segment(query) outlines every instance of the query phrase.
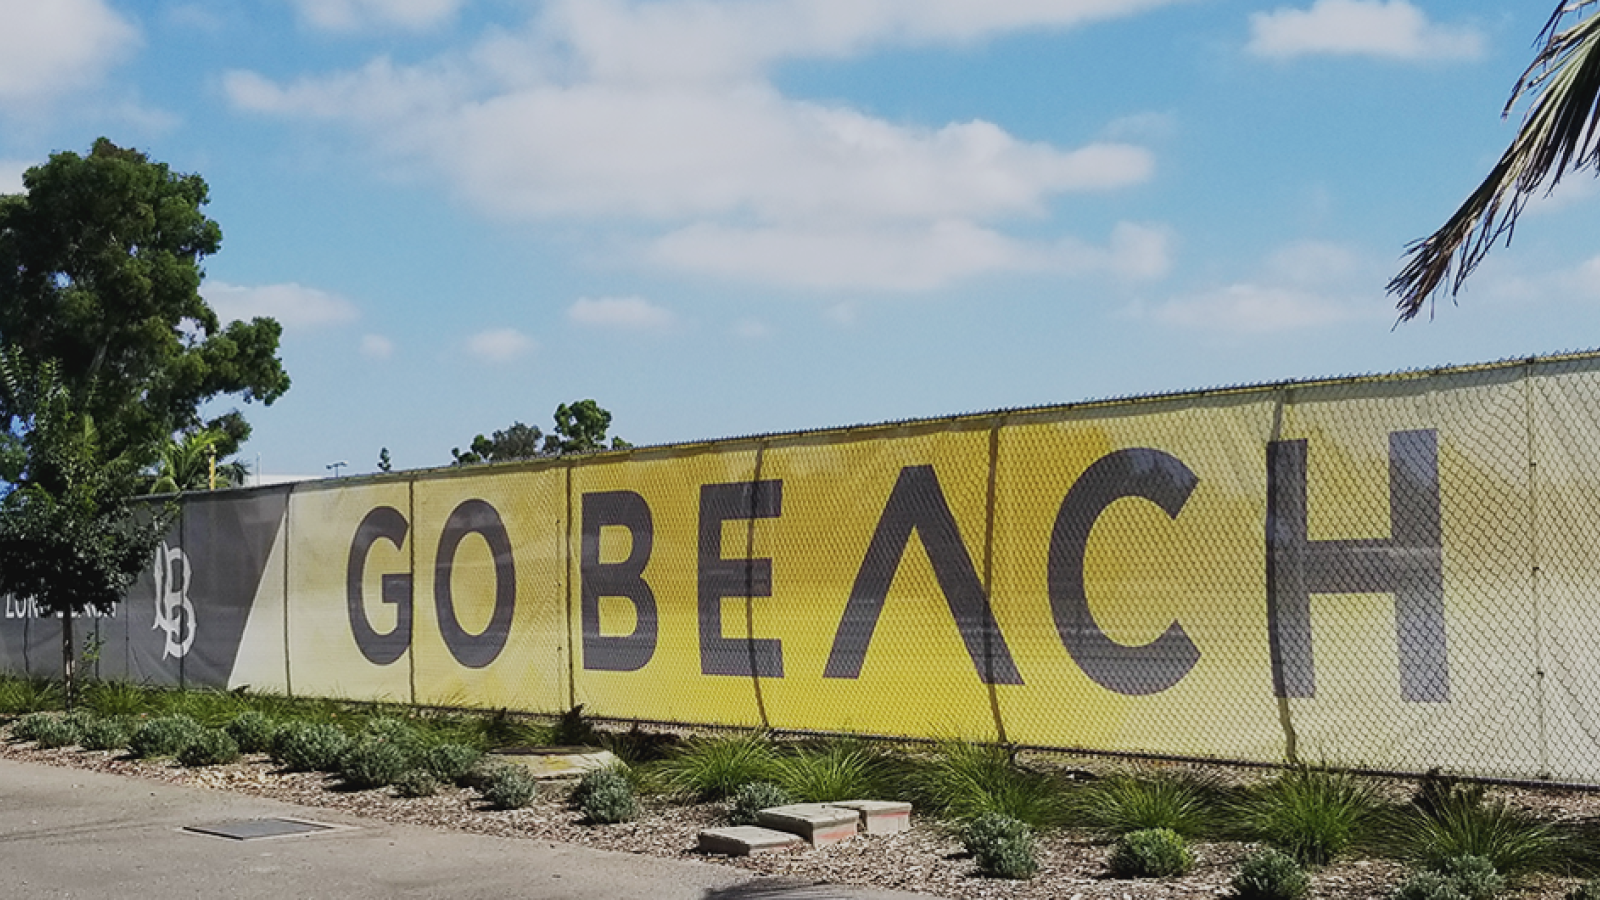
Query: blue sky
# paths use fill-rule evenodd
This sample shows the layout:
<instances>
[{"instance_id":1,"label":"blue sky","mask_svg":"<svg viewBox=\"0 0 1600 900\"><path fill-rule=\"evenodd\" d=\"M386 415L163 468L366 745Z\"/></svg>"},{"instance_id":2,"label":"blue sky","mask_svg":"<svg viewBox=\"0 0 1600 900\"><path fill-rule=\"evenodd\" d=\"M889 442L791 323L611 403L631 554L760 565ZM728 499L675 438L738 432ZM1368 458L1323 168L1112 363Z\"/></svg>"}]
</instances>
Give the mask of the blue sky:
<instances>
[{"instance_id":1,"label":"blue sky","mask_svg":"<svg viewBox=\"0 0 1600 900\"><path fill-rule=\"evenodd\" d=\"M202 290L225 317L278 316L293 389L273 407L244 406L256 429L245 453L269 475L320 475L334 459L371 472L382 446L402 468L448 464L452 447L517 420L546 427L557 403L591 397L615 413L614 432L636 443L657 443L1251 382L1475 362L1600 345L1600 189L1583 173L1528 209L1511 247L1496 249L1455 305L1397 329L1385 287L1407 242L1433 231L1480 179L1515 132L1498 114L1552 5L1461 0L216 0L0 0L0 191L20 190L22 170L59 150L85 151L99 134L207 179L225 240Z\"/></svg>"}]
</instances>

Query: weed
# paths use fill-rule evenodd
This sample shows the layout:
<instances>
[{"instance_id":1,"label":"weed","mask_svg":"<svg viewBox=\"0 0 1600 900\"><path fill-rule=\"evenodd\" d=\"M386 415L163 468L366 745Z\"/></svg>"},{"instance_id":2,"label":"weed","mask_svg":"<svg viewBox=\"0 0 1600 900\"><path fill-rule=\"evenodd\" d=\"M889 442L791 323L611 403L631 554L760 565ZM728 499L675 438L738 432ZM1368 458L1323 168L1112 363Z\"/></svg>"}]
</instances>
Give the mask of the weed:
<instances>
[{"instance_id":1,"label":"weed","mask_svg":"<svg viewBox=\"0 0 1600 900\"><path fill-rule=\"evenodd\" d=\"M1013 879L1031 878L1037 871L1036 851L1033 831L1028 825L1014 818L996 813L988 813L970 820L963 829L962 838L965 848L972 854L980 872L986 876Z\"/></svg>"},{"instance_id":2,"label":"weed","mask_svg":"<svg viewBox=\"0 0 1600 900\"><path fill-rule=\"evenodd\" d=\"M1247 856L1230 883L1236 900L1302 900L1309 891L1309 877L1295 858L1277 850L1269 848Z\"/></svg>"},{"instance_id":3,"label":"weed","mask_svg":"<svg viewBox=\"0 0 1600 900\"><path fill-rule=\"evenodd\" d=\"M1194 858L1183 837L1171 829L1157 828L1129 832L1121 836L1114 845L1108 859L1108 868L1113 876L1125 878L1161 878L1185 874L1194 866Z\"/></svg>"},{"instance_id":4,"label":"weed","mask_svg":"<svg viewBox=\"0 0 1600 900\"><path fill-rule=\"evenodd\" d=\"M720 800L732 795L740 786L754 781L773 780L776 753L769 738L762 732L751 732L727 736L691 739L675 753L655 766L655 773L669 790L692 794L704 800Z\"/></svg>"},{"instance_id":5,"label":"weed","mask_svg":"<svg viewBox=\"0 0 1600 900\"><path fill-rule=\"evenodd\" d=\"M586 773L574 791L574 800L590 822L598 824L613 824L632 820L637 814L637 807L631 782L625 774L614 769L601 769Z\"/></svg>"},{"instance_id":6,"label":"weed","mask_svg":"<svg viewBox=\"0 0 1600 900\"><path fill-rule=\"evenodd\" d=\"M1111 776L1086 786L1070 801L1075 817L1091 828L1109 835L1121 835L1151 829L1166 829L1186 837L1194 837L1207 832L1215 811L1216 786L1196 776L1167 774L1140 775L1125 773Z\"/></svg>"},{"instance_id":7,"label":"weed","mask_svg":"<svg viewBox=\"0 0 1600 900\"><path fill-rule=\"evenodd\" d=\"M504 810L518 809L529 805L538 795L539 787L537 779L525 767L514 765L503 765L486 773L480 790L485 800L495 809Z\"/></svg>"},{"instance_id":8,"label":"weed","mask_svg":"<svg viewBox=\"0 0 1600 900\"><path fill-rule=\"evenodd\" d=\"M819 748L803 748L792 754L778 757L772 770L775 781L792 796L803 802L824 802L865 798L882 795L886 780L886 761L880 752L860 741L842 740L828 743Z\"/></svg>"},{"instance_id":9,"label":"weed","mask_svg":"<svg viewBox=\"0 0 1600 900\"><path fill-rule=\"evenodd\" d=\"M632 767L667 758L673 749L681 745L682 739L674 734L643 731L636 721L627 732L604 732L599 735L599 744Z\"/></svg>"},{"instance_id":10,"label":"weed","mask_svg":"<svg viewBox=\"0 0 1600 900\"><path fill-rule=\"evenodd\" d=\"M234 739L224 730L211 728L200 731L183 747L175 754L179 763L187 767L200 767L232 763L240 757L240 750Z\"/></svg>"},{"instance_id":11,"label":"weed","mask_svg":"<svg viewBox=\"0 0 1600 900\"><path fill-rule=\"evenodd\" d=\"M760 810L794 803L793 798L780 786L771 782L758 781L743 785L734 792L728 815L729 824L735 826L755 825L759 822L757 814Z\"/></svg>"},{"instance_id":12,"label":"weed","mask_svg":"<svg viewBox=\"0 0 1600 900\"><path fill-rule=\"evenodd\" d=\"M1405 854L1429 869L1440 870L1451 859L1468 856L1485 858L1498 872L1512 874L1549 866L1560 861L1563 849L1559 835L1552 826L1513 809L1500 801L1483 801L1469 793L1459 791L1440 802L1431 814L1415 813L1401 823L1400 841Z\"/></svg>"},{"instance_id":13,"label":"weed","mask_svg":"<svg viewBox=\"0 0 1600 900\"><path fill-rule=\"evenodd\" d=\"M1303 865L1318 866L1326 864L1367 836L1379 821L1380 807L1369 785L1351 774L1304 766L1289 771L1251 793L1238 808L1238 818L1248 835L1291 854Z\"/></svg>"},{"instance_id":14,"label":"weed","mask_svg":"<svg viewBox=\"0 0 1600 900\"><path fill-rule=\"evenodd\" d=\"M275 722L263 713L255 710L248 710L239 714L227 724L226 730L236 743L242 753L257 753L270 752L278 727Z\"/></svg>"},{"instance_id":15,"label":"weed","mask_svg":"<svg viewBox=\"0 0 1600 900\"><path fill-rule=\"evenodd\" d=\"M135 756L141 758L151 758L175 756L203 730L203 726L190 717L182 715L170 715L147 720L136 728L129 741L129 750Z\"/></svg>"},{"instance_id":16,"label":"weed","mask_svg":"<svg viewBox=\"0 0 1600 900\"><path fill-rule=\"evenodd\" d=\"M346 734L335 725L324 723L290 722L280 729L274 737L271 752L273 760L291 771L336 771L350 743Z\"/></svg>"},{"instance_id":17,"label":"weed","mask_svg":"<svg viewBox=\"0 0 1600 900\"><path fill-rule=\"evenodd\" d=\"M1050 828L1062 823L1067 815L1064 794L1050 776L1017 765L1007 748L963 742L944 742L939 745L931 758L915 761L906 778L908 789L922 807L937 815L952 819L974 819L992 813L1019 820L1034 828Z\"/></svg>"}]
</instances>

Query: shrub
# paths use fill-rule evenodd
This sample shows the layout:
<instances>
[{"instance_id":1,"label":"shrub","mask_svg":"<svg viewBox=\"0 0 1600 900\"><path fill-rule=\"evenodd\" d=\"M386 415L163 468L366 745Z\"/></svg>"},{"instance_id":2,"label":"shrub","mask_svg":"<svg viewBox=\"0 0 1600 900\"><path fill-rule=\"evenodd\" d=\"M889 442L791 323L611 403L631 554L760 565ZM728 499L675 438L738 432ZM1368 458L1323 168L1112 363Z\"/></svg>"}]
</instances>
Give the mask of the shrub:
<instances>
[{"instance_id":1,"label":"shrub","mask_svg":"<svg viewBox=\"0 0 1600 900\"><path fill-rule=\"evenodd\" d=\"M408 769L395 779L393 785L397 795L404 798L421 798L435 795L439 787L439 781L425 769Z\"/></svg>"},{"instance_id":2,"label":"shrub","mask_svg":"<svg viewBox=\"0 0 1600 900\"><path fill-rule=\"evenodd\" d=\"M507 810L518 809L529 805L538 796L539 784L533 774L525 768L517 765L503 765L486 773L481 790L483 797L494 809Z\"/></svg>"},{"instance_id":3,"label":"shrub","mask_svg":"<svg viewBox=\"0 0 1600 900\"><path fill-rule=\"evenodd\" d=\"M1119 877L1169 877L1184 874L1193 867L1194 858L1183 837L1172 829L1158 828L1130 832L1117 839L1108 858L1108 867L1113 875Z\"/></svg>"},{"instance_id":4,"label":"shrub","mask_svg":"<svg viewBox=\"0 0 1600 900\"><path fill-rule=\"evenodd\" d=\"M1558 860L1563 848L1558 834L1552 826L1510 808L1501 801L1486 802L1470 792L1457 792L1442 799L1431 814L1418 812L1404 822L1400 837L1405 854L1428 869L1442 871L1449 860L1466 856L1482 857L1500 873L1515 873L1550 865Z\"/></svg>"},{"instance_id":5,"label":"shrub","mask_svg":"<svg viewBox=\"0 0 1600 900\"><path fill-rule=\"evenodd\" d=\"M270 752L278 727L269 717L258 711L251 710L238 714L226 727L226 731L243 753L261 753Z\"/></svg>"},{"instance_id":6,"label":"shrub","mask_svg":"<svg viewBox=\"0 0 1600 900\"><path fill-rule=\"evenodd\" d=\"M37 747L41 749L52 749L71 746L77 744L80 738L81 718L67 717L59 717L47 714L34 714L40 717L30 730Z\"/></svg>"},{"instance_id":7,"label":"shrub","mask_svg":"<svg viewBox=\"0 0 1600 900\"><path fill-rule=\"evenodd\" d=\"M236 742L226 731L219 729L205 729L198 732L176 755L179 763L188 767L199 767L232 763L240 757L240 750Z\"/></svg>"},{"instance_id":8,"label":"shrub","mask_svg":"<svg viewBox=\"0 0 1600 900\"><path fill-rule=\"evenodd\" d=\"M324 723L291 722L279 730L274 737L271 750L272 759L290 771L337 771L350 742L345 733L336 726Z\"/></svg>"},{"instance_id":9,"label":"shrub","mask_svg":"<svg viewBox=\"0 0 1600 900\"><path fill-rule=\"evenodd\" d=\"M183 715L168 715L147 720L137 727L129 741L129 750L135 757L150 758L175 756L202 732L203 726L190 717Z\"/></svg>"},{"instance_id":10,"label":"shrub","mask_svg":"<svg viewBox=\"0 0 1600 900\"><path fill-rule=\"evenodd\" d=\"M456 743L444 743L432 747L423 752L421 763L424 769L439 781L461 784L483 757L483 753L474 747Z\"/></svg>"},{"instance_id":11,"label":"shrub","mask_svg":"<svg viewBox=\"0 0 1600 900\"><path fill-rule=\"evenodd\" d=\"M632 786L626 775L613 769L602 769L586 773L574 793L578 798L579 807L590 822L601 824L613 824L632 820L638 812Z\"/></svg>"},{"instance_id":12,"label":"shrub","mask_svg":"<svg viewBox=\"0 0 1600 900\"><path fill-rule=\"evenodd\" d=\"M728 815L729 824L736 826L754 825L758 822L757 813L763 809L791 804L794 799L778 785L770 782L751 782L740 787L733 795Z\"/></svg>"},{"instance_id":13,"label":"shrub","mask_svg":"<svg viewBox=\"0 0 1600 900\"><path fill-rule=\"evenodd\" d=\"M1234 895L1240 900L1302 900L1309 892L1309 878L1299 863L1292 856L1271 848L1251 854L1246 858L1231 882Z\"/></svg>"},{"instance_id":14,"label":"shrub","mask_svg":"<svg viewBox=\"0 0 1600 900\"><path fill-rule=\"evenodd\" d=\"M341 760L339 771L346 784L357 789L366 789L384 787L392 784L412 766L412 756L403 745L384 739L368 736L358 740L346 750Z\"/></svg>"},{"instance_id":15,"label":"shrub","mask_svg":"<svg viewBox=\"0 0 1600 900\"><path fill-rule=\"evenodd\" d=\"M423 743L421 732L406 720L392 716L380 716L369 720L362 730L359 739L384 741L398 745L404 748L420 748Z\"/></svg>"},{"instance_id":16,"label":"shrub","mask_svg":"<svg viewBox=\"0 0 1600 900\"><path fill-rule=\"evenodd\" d=\"M907 786L922 807L937 815L964 821L994 813L1018 820L1034 828L1050 828L1063 822L1067 815L1063 792L1053 778L1015 764L1010 751L1003 747L962 742L946 742L939 745L931 759L917 761L907 777Z\"/></svg>"},{"instance_id":17,"label":"shrub","mask_svg":"<svg viewBox=\"0 0 1600 900\"><path fill-rule=\"evenodd\" d=\"M823 802L866 798L881 794L886 780L886 766L883 756L876 750L859 741L846 740L832 742L820 748L804 748L775 760L772 771L774 780L792 796L803 802Z\"/></svg>"},{"instance_id":18,"label":"shrub","mask_svg":"<svg viewBox=\"0 0 1600 900\"><path fill-rule=\"evenodd\" d=\"M756 781L772 780L776 755L771 742L763 732L753 732L729 736L692 739L671 756L657 764L656 771L665 785L671 790L692 794L704 800L720 800L729 797L742 785Z\"/></svg>"},{"instance_id":19,"label":"shrub","mask_svg":"<svg viewBox=\"0 0 1600 900\"><path fill-rule=\"evenodd\" d=\"M1445 861L1439 869L1417 872L1406 879L1397 889L1394 896L1397 900L1490 900L1505 889L1505 881L1489 861L1481 857L1461 856Z\"/></svg>"},{"instance_id":20,"label":"shrub","mask_svg":"<svg viewBox=\"0 0 1600 900\"><path fill-rule=\"evenodd\" d=\"M1034 833L1028 825L1016 819L998 813L988 813L971 820L964 828L962 837L965 848L972 854L980 872L987 876L1011 879L1027 879L1037 872Z\"/></svg>"},{"instance_id":21,"label":"shrub","mask_svg":"<svg viewBox=\"0 0 1600 900\"><path fill-rule=\"evenodd\" d=\"M48 723L53 722L57 717L47 712L33 712L16 721L12 726L11 739L20 742L34 741L41 727L49 727Z\"/></svg>"},{"instance_id":22,"label":"shrub","mask_svg":"<svg viewBox=\"0 0 1600 900\"><path fill-rule=\"evenodd\" d=\"M1379 806L1367 783L1350 774L1309 767L1289 771L1250 794L1238 811L1240 820L1249 836L1289 853L1304 865L1314 866L1324 865L1362 839L1379 819Z\"/></svg>"},{"instance_id":23,"label":"shrub","mask_svg":"<svg viewBox=\"0 0 1600 900\"><path fill-rule=\"evenodd\" d=\"M85 750L100 751L118 750L127 746L131 736L129 728L121 718L96 718L83 729L79 743Z\"/></svg>"},{"instance_id":24,"label":"shrub","mask_svg":"<svg viewBox=\"0 0 1600 900\"><path fill-rule=\"evenodd\" d=\"M1193 776L1160 774L1151 776L1118 774L1088 785L1072 801L1073 811L1082 822L1095 830L1114 836L1152 829L1167 829L1187 838L1207 832L1214 811L1216 790L1212 783Z\"/></svg>"}]
</instances>

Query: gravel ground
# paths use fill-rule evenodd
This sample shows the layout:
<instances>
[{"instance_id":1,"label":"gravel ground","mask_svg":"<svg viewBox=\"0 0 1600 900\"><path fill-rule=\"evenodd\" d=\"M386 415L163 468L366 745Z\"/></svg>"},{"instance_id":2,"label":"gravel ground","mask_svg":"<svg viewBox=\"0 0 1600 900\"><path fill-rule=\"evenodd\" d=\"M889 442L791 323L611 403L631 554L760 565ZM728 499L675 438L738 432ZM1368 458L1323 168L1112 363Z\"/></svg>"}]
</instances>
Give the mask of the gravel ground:
<instances>
[{"instance_id":1,"label":"gravel ground","mask_svg":"<svg viewBox=\"0 0 1600 900\"><path fill-rule=\"evenodd\" d=\"M720 824L721 804L681 805L647 798L637 822L591 827L564 803L564 790L548 789L531 807L512 811L492 811L472 791L447 787L431 798L399 799L389 789L354 791L342 788L335 777L314 773L284 773L260 755L229 765L190 770L172 762L135 760L118 753L33 749L32 745L2 742L0 758L87 769L209 789L232 791L398 823L500 836L547 840L670 858L709 859L695 850L698 830ZM1069 900L1132 900L1136 898L1211 898L1225 896L1239 859L1253 848L1247 844L1211 842L1194 845L1198 865L1187 877L1156 880L1121 880L1105 876L1108 846L1081 833L1062 832L1040 841L1040 873L1030 881L1016 882L979 877L957 840L929 820L915 821L911 832L890 836L860 836L830 847L743 858L710 857L712 861L770 875L905 890L962 900L997 898ZM1381 858L1338 862L1313 874L1312 897L1333 900L1387 899L1404 874L1400 864ZM1511 803L1561 821L1600 822L1600 793L1498 789L1491 793ZM1573 878L1538 876L1515 883L1513 896L1558 900L1578 881ZM1260 776L1255 773L1224 769L1224 777L1246 779Z\"/></svg>"}]
</instances>

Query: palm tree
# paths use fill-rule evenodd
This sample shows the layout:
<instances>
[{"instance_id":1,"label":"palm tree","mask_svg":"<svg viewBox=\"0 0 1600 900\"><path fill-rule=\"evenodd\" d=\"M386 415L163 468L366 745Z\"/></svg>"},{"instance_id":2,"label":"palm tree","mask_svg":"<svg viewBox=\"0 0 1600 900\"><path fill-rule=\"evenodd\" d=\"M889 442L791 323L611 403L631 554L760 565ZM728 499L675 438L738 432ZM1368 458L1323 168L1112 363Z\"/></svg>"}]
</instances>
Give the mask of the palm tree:
<instances>
[{"instance_id":1,"label":"palm tree","mask_svg":"<svg viewBox=\"0 0 1600 900\"><path fill-rule=\"evenodd\" d=\"M1534 192L1553 189L1566 171L1593 168L1600 172L1600 141L1596 140L1600 121L1600 17L1593 8L1600 0L1561 0L1537 39L1539 52L1517 82L1502 114L1506 116L1523 97L1537 94L1515 138L1481 184L1437 232L1407 247L1408 262L1387 288L1396 297L1401 322L1412 318L1443 289L1453 296L1502 235L1509 245L1516 221Z\"/></svg>"},{"instance_id":2,"label":"palm tree","mask_svg":"<svg viewBox=\"0 0 1600 900\"><path fill-rule=\"evenodd\" d=\"M162 450L155 474L151 477L148 492L152 494L172 493L210 489L213 463L218 447L228 439L223 432L200 429L183 433L176 438L169 440ZM242 485L249 471L243 462L236 461L215 463L216 487L228 487Z\"/></svg>"}]
</instances>

